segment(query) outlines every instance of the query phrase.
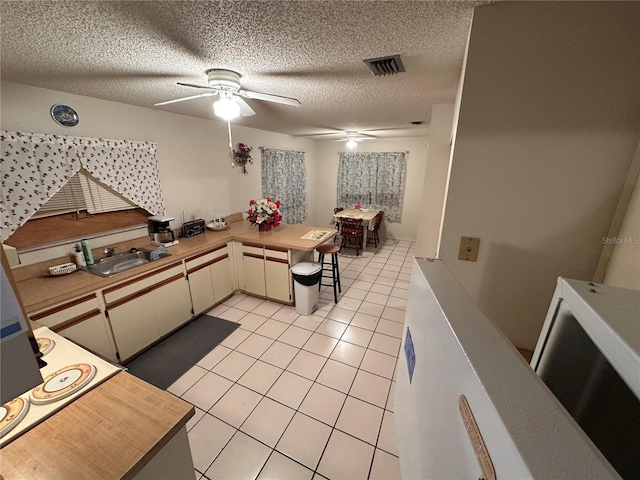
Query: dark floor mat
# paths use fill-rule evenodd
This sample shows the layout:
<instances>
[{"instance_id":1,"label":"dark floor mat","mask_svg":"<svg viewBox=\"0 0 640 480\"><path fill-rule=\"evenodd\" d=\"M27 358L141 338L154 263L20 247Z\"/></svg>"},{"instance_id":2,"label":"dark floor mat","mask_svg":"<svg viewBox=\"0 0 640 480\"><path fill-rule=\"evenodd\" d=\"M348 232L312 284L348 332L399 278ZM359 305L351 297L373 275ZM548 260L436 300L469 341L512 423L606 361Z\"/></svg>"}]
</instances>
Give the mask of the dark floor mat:
<instances>
[{"instance_id":1,"label":"dark floor mat","mask_svg":"<svg viewBox=\"0 0 640 480\"><path fill-rule=\"evenodd\" d=\"M240 324L207 315L202 315L175 332L158 344L125 365L129 373L162 389L166 389L189 369L240 326Z\"/></svg>"}]
</instances>

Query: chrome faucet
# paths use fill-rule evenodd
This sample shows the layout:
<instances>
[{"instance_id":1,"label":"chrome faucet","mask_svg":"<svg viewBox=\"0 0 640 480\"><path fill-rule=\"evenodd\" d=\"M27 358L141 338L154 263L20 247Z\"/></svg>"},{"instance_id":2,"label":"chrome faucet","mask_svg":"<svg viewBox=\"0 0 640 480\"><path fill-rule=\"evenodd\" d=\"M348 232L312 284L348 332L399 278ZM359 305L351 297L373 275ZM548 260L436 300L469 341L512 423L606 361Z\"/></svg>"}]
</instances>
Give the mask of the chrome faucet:
<instances>
[{"instance_id":1,"label":"chrome faucet","mask_svg":"<svg viewBox=\"0 0 640 480\"><path fill-rule=\"evenodd\" d=\"M105 257L111 257L115 255L115 247L105 247L104 251Z\"/></svg>"}]
</instances>

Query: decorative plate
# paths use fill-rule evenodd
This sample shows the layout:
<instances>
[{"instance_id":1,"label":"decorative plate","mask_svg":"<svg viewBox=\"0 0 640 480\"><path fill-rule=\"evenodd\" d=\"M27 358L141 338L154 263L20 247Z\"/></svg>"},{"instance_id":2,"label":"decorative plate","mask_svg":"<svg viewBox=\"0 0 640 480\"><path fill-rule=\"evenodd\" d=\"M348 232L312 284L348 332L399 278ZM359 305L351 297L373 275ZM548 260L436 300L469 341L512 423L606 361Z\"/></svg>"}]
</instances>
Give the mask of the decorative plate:
<instances>
[{"instance_id":1,"label":"decorative plate","mask_svg":"<svg viewBox=\"0 0 640 480\"><path fill-rule=\"evenodd\" d=\"M31 403L38 405L48 404L66 397L80 390L93 379L97 370L95 366L89 364L81 363L68 366L60 369L46 377L43 383L34 388L30 393L30 399Z\"/></svg>"},{"instance_id":2,"label":"decorative plate","mask_svg":"<svg viewBox=\"0 0 640 480\"><path fill-rule=\"evenodd\" d=\"M76 111L72 108L66 105L56 104L51 109L51 115L54 120L59 124L66 127L72 127L77 125L79 121L79 117Z\"/></svg>"}]
</instances>

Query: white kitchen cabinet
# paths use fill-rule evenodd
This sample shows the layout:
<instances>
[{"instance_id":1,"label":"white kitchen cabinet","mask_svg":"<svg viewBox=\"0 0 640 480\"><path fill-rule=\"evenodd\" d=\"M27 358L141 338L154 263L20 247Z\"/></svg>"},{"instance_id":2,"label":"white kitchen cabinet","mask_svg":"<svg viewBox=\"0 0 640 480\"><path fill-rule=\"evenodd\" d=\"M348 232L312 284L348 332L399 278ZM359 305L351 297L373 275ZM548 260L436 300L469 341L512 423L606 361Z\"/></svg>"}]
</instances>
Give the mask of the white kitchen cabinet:
<instances>
[{"instance_id":1,"label":"white kitchen cabinet","mask_svg":"<svg viewBox=\"0 0 640 480\"><path fill-rule=\"evenodd\" d=\"M206 311L232 294L235 289L234 272L229 253L231 246L223 245L186 259L186 265L193 310L196 315Z\"/></svg>"},{"instance_id":2,"label":"white kitchen cabinet","mask_svg":"<svg viewBox=\"0 0 640 480\"><path fill-rule=\"evenodd\" d=\"M115 343L107 322L101 310L98 297L95 292L62 303L30 315L30 319L48 327L53 331L110 360L115 361L116 357Z\"/></svg>"},{"instance_id":3,"label":"white kitchen cabinet","mask_svg":"<svg viewBox=\"0 0 640 480\"><path fill-rule=\"evenodd\" d=\"M247 293L264 297L266 296L265 276L264 255L264 250L261 245L247 244L242 244L242 264L244 283L244 289Z\"/></svg>"},{"instance_id":4,"label":"white kitchen cabinet","mask_svg":"<svg viewBox=\"0 0 640 480\"><path fill-rule=\"evenodd\" d=\"M208 310L211 306L215 304L215 298L213 290L213 283L211 273L208 265L203 265L187 271L189 281L189 285L194 314L197 315Z\"/></svg>"},{"instance_id":5,"label":"white kitchen cabinet","mask_svg":"<svg viewBox=\"0 0 640 480\"><path fill-rule=\"evenodd\" d=\"M270 299L288 303L292 301L290 267L287 249L278 249L271 247L265 247L264 252L265 284L266 296Z\"/></svg>"},{"instance_id":6,"label":"white kitchen cabinet","mask_svg":"<svg viewBox=\"0 0 640 480\"><path fill-rule=\"evenodd\" d=\"M191 301L188 285L184 277L184 267L181 263L172 264L103 290L107 315L111 325L120 361L125 361L160 338L188 321L192 318Z\"/></svg>"},{"instance_id":7,"label":"white kitchen cabinet","mask_svg":"<svg viewBox=\"0 0 640 480\"><path fill-rule=\"evenodd\" d=\"M160 336L163 336L179 327L191 319L192 315L192 306L190 298L189 287L188 283L184 275L180 275L171 279L160 285L151 292L153 305L155 312Z\"/></svg>"},{"instance_id":8,"label":"white kitchen cabinet","mask_svg":"<svg viewBox=\"0 0 640 480\"><path fill-rule=\"evenodd\" d=\"M126 298L108 307L108 314L117 347L120 360L126 360L152 343L160 337L159 330L153 303L150 292L133 298Z\"/></svg>"},{"instance_id":9,"label":"white kitchen cabinet","mask_svg":"<svg viewBox=\"0 0 640 480\"><path fill-rule=\"evenodd\" d=\"M235 290L233 278L232 262L229 255L216 259L211 266L211 274L213 278L213 286L216 303L220 302L232 294Z\"/></svg>"},{"instance_id":10,"label":"white kitchen cabinet","mask_svg":"<svg viewBox=\"0 0 640 480\"><path fill-rule=\"evenodd\" d=\"M242 243L239 248L241 255L241 261L236 263L236 267L239 271L238 276L239 288L249 294L267 298L275 301L293 304L290 267L291 263L289 249L246 243Z\"/></svg>"}]
</instances>

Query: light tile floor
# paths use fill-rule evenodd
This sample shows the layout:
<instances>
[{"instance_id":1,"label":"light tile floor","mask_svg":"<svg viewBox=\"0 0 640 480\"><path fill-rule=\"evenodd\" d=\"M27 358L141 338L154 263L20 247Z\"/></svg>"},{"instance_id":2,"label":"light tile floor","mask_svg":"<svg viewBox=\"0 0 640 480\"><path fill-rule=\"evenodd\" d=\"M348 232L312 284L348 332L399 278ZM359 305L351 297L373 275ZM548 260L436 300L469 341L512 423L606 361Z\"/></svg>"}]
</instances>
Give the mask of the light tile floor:
<instances>
[{"instance_id":1,"label":"light tile floor","mask_svg":"<svg viewBox=\"0 0 640 480\"><path fill-rule=\"evenodd\" d=\"M400 479L400 474L393 405L394 380L401 339L415 243L407 241L386 240L376 249L370 248L355 258L353 250L347 249L339 256L342 290L335 305L331 287L322 287L318 309L308 316L298 315L294 308L240 294L235 295L208 313L240 324L239 328L167 389L196 406L196 414L187 425L197 479L386 479Z\"/></svg>"}]
</instances>

